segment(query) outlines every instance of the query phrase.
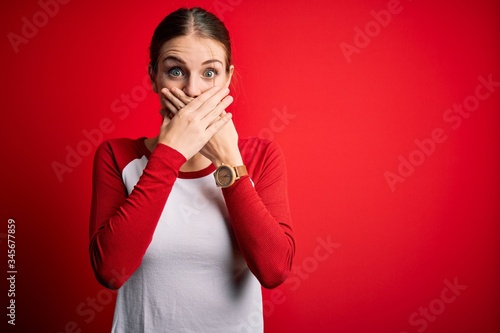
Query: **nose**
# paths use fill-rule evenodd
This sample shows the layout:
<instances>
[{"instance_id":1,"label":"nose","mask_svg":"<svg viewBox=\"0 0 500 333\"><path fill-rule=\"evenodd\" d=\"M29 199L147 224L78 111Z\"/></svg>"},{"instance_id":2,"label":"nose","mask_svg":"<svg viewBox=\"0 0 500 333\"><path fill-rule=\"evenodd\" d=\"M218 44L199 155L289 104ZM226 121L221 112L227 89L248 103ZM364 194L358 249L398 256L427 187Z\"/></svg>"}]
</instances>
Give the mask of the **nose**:
<instances>
[{"instance_id":1,"label":"nose","mask_svg":"<svg viewBox=\"0 0 500 333\"><path fill-rule=\"evenodd\" d=\"M201 86L199 80L195 77L197 76L189 76L182 90L188 96L194 98L201 94L201 90L200 88Z\"/></svg>"}]
</instances>

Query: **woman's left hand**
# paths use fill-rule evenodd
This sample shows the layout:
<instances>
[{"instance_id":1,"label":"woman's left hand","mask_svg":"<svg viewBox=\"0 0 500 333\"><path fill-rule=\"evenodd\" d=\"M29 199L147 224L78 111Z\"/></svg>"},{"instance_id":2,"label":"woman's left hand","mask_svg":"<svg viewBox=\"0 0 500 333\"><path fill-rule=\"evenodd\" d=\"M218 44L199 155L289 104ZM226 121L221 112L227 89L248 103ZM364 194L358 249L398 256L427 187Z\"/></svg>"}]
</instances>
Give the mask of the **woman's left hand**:
<instances>
[{"instance_id":1,"label":"woman's left hand","mask_svg":"<svg viewBox=\"0 0 500 333\"><path fill-rule=\"evenodd\" d=\"M231 120L223 126L207 143L200 151L200 153L211 161L217 167L223 163L227 165L236 166L244 164L238 147L238 134L232 120ZM168 90L164 95L168 111L175 115L182 108L193 100L194 98L188 96L180 89L173 87Z\"/></svg>"}]
</instances>

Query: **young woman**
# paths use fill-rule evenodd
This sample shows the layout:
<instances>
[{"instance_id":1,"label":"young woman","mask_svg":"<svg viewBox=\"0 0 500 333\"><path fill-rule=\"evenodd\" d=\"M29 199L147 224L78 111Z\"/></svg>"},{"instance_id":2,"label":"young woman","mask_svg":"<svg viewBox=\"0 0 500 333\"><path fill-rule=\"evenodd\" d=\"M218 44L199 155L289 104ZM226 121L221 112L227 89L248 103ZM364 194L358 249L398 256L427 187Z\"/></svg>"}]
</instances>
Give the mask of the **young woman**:
<instances>
[{"instance_id":1,"label":"young woman","mask_svg":"<svg viewBox=\"0 0 500 333\"><path fill-rule=\"evenodd\" d=\"M106 287L118 289L112 332L218 332L263 332L261 287L273 288L281 284L290 272L295 249L288 204L285 166L282 154L276 144L259 138L239 139L230 114L224 111L233 101L228 89L234 69L231 60L231 46L228 33L223 23L212 14L199 8L177 10L166 17L157 27L151 41L149 71L154 91L159 94L163 121L158 134L155 138L114 139L103 142L96 152L94 163L92 202L90 225L90 258L97 280Z\"/></svg>"}]
</instances>

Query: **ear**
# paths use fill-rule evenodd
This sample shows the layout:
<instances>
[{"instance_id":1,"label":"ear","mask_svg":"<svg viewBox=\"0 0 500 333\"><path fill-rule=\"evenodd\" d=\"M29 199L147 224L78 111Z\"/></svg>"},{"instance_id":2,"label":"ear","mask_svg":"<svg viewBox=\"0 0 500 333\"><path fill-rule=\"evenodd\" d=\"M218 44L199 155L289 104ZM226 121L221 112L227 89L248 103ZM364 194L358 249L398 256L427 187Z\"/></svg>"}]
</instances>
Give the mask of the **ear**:
<instances>
[{"instance_id":1,"label":"ear","mask_svg":"<svg viewBox=\"0 0 500 333\"><path fill-rule=\"evenodd\" d=\"M234 71L234 65L231 65L229 68L229 72L228 79L226 85L226 87L229 87Z\"/></svg>"},{"instance_id":2,"label":"ear","mask_svg":"<svg viewBox=\"0 0 500 333\"><path fill-rule=\"evenodd\" d=\"M158 93L158 89L157 85L155 81L153 69L153 68L150 63L148 66L148 74L149 74L152 85L153 91L156 93Z\"/></svg>"}]
</instances>

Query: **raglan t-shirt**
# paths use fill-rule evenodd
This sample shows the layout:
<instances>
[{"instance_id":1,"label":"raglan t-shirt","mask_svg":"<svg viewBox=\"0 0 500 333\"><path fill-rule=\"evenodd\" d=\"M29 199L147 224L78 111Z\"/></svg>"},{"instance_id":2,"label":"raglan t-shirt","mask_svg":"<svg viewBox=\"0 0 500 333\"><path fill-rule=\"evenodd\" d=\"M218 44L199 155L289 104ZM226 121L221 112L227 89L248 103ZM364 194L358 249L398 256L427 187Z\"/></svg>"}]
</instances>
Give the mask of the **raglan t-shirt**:
<instances>
[{"instance_id":1,"label":"raglan t-shirt","mask_svg":"<svg viewBox=\"0 0 500 333\"><path fill-rule=\"evenodd\" d=\"M182 154L165 145L159 144L152 153L145 147L144 138L134 139L114 139L106 141L99 146L94 161L92 203L89 233L91 263L98 281L109 288L118 289L112 329L112 333L170 332L263 332L261 285L270 289L283 282L290 270L295 248L286 192L286 174L283 156L277 145L269 141L255 138L239 141L239 148L250 175L242 178L230 187L222 190L215 185L213 165L197 172L181 172L180 167L186 161Z\"/></svg>"}]
</instances>

